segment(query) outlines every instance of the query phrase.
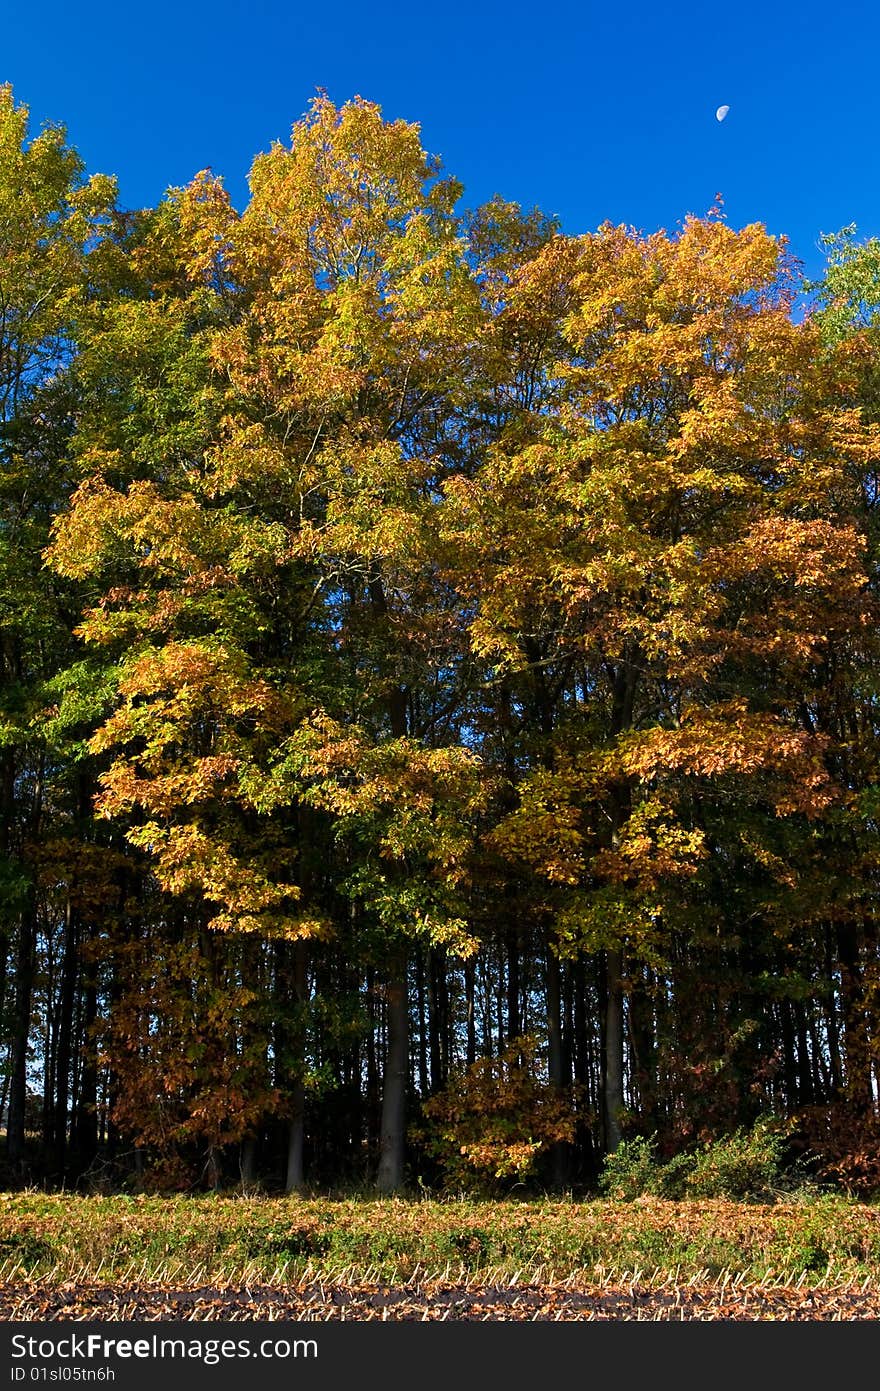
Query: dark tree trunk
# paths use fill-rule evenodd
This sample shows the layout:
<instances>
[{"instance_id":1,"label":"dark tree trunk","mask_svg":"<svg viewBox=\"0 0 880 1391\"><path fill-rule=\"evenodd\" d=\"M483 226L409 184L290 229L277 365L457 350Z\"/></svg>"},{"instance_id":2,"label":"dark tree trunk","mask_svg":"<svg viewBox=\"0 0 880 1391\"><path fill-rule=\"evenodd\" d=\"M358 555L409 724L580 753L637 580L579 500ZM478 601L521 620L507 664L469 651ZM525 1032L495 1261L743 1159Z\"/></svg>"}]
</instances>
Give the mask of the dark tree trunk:
<instances>
[{"instance_id":1,"label":"dark tree trunk","mask_svg":"<svg viewBox=\"0 0 880 1391\"><path fill-rule=\"evenodd\" d=\"M418 1033L418 1075L417 1084L420 1097L425 1098L430 1094L431 1088L428 1069L428 1040L430 1007L427 1000L425 974L425 951L420 947L415 956Z\"/></svg>"},{"instance_id":2,"label":"dark tree trunk","mask_svg":"<svg viewBox=\"0 0 880 1391\"><path fill-rule=\"evenodd\" d=\"M623 1023L623 993L622 982L623 960L622 952L618 949L606 951L605 1063L604 1110L605 1145L607 1153L614 1153L622 1140L621 1120L624 1104Z\"/></svg>"},{"instance_id":3,"label":"dark tree trunk","mask_svg":"<svg viewBox=\"0 0 880 1391\"><path fill-rule=\"evenodd\" d=\"M71 1128L71 1146L75 1153L76 1168L81 1172L87 1169L96 1156L98 1144L98 1072L96 1042L93 1035L98 1009L97 987L92 979L85 984L83 999L81 1034L81 1062L78 1093Z\"/></svg>"},{"instance_id":4,"label":"dark tree trunk","mask_svg":"<svg viewBox=\"0 0 880 1391\"><path fill-rule=\"evenodd\" d=\"M866 1034L867 1029L862 988L862 975L857 931L852 923L843 923L838 926L837 935L838 958L841 966L841 1001L844 1024L844 1049L846 1064L846 1091L857 1114L864 1114L873 1109L873 1098L871 1086L871 1073Z\"/></svg>"},{"instance_id":5,"label":"dark tree trunk","mask_svg":"<svg viewBox=\"0 0 880 1391\"><path fill-rule=\"evenodd\" d=\"M8 855L11 847L15 804L15 773L14 752L11 746L6 746L0 754L0 853ZM15 914L14 904L0 907L0 1018L4 1018L6 999L8 962ZM4 1115L6 1092L10 1081L8 1070L3 1080L4 1105L0 1112L0 1116Z\"/></svg>"},{"instance_id":6,"label":"dark tree trunk","mask_svg":"<svg viewBox=\"0 0 880 1391\"><path fill-rule=\"evenodd\" d=\"M428 1008L431 1091L435 1093L444 1087L448 1078L450 1047L450 1034L449 1003L445 951L436 947L430 947L428 957Z\"/></svg>"},{"instance_id":7,"label":"dark tree trunk","mask_svg":"<svg viewBox=\"0 0 880 1391\"><path fill-rule=\"evenodd\" d=\"M832 1090L836 1096L842 1093L844 1086L843 1065L840 1041L839 1019L835 995L834 965L831 926L825 926L825 979L826 1011L829 1064Z\"/></svg>"},{"instance_id":8,"label":"dark tree trunk","mask_svg":"<svg viewBox=\"0 0 880 1391\"><path fill-rule=\"evenodd\" d=\"M428 1048L430 1063L430 1090L432 1094L441 1090L444 1084L443 1051L442 1037L443 1029L442 1009L438 979L439 973L436 949L432 947L428 949L427 976L427 998Z\"/></svg>"},{"instance_id":9,"label":"dark tree trunk","mask_svg":"<svg viewBox=\"0 0 880 1391\"><path fill-rule=\"evenodd\" d=\"M239 1164L241 1183L245 1186L252 1186L257 1180L257 1144L255 1136L248 1136L241 1142Z\"/></svg>"},{"instance_id":10,"label":"dark tree trunk","mask_svg":"<svg viewBox=\"0 0 880 1391\"><path fill-rule=\"evenodd\" d=\"M466 1023L466 1066L470 1067L476 1060L477 1045L475 1011L475 964L473 956L465 961L464 972Z\"/></svg>"},{"instance_id":11,"label":"dark tree trunk","mask_svg":"<svg viewBox=\"0 0 880 1391\"><path fill-rule=\"evenodd\" d=\"M653 974L649 971L642 971L634 978L630 1000L630 1035L633 1057L633 1073L638 1096L638 1109L641 1122L647 1130L653 1132L657 1127L656 1107L657 1103L657 1077L655 1032L653 1014Z\"/></svg>"},{"instance_id":12,"label":"dark tree trunk","mask_svg":"<svg viewBox=\"0 0 880 1391\"><path fill-rule=\"evenodd\" d=\"M285 1179L285 1192L290 1193L303 1191L305 1183L304 1164L305 1092L302 1073L305 1061L305 1044L303 1024L301 1015L306 1003L308 990L307 947L304 941L294 943L293 953L292 992L297 1013L297 1019L294 1032L298 1072L291 1090L291 1112L289 1121Z\"/></svg>"},{"instance_id":13,"label":"dark tree trunk","mask_svg":"<svg viewBox=\"0 0 880 1391\"><path fill-rule=\"evenodd\" d=\"M562 1091L567 1081L564 1072L563 1044L561 1021L561 982L559 960L548 939L545 949L547 1026L548 1036L548 1081L556 1091ZM551 1183L556 1190L563 1188L567 1179L568 1159L567 1146L558 1140L551 1148Z\"/></svg>"},{"instance_id":14,"label":"dark tree trunk","mask_svg":"<svg viewBox=\"0 0 880 1391\"><path fill-rule=\"evenodd\" d=\"M616 947L605 952L606 989L604 1043L604 1124L606 1152L613 1153L618 1147L622 1138L621 1119L624 1106L623 1021L623 947ZM628 649L616 669L613 687L610 732L615 738L632 726L637 675L633 652ZM621 784L615 791L611 812L611 844L616 847L619 828L629 805L630 796L628 784Z\"/></svg>"},{"instance_id":15,"label":"dark tree trunk","mask_svg":"<svg viewBox=\"0 0 880 1391\"><path fill-rule=\"evenodd\" d=\"M507 945L507 1030L509 1040L518 1037L522 1031L520 1015L520 949L519 932L511 929Z\"/></svg>"},{"instance_id":16,"label":"dark tree trunk","mask_svg":"<svg viewBox=\"0 0 880 1391\"><path fill-rule=\"evenodd\" d=\"M497 1049L498 1055L500 1057L509 1038L509 1033L505 1033L505 1007L506 997L504 959L505 954L499 941L497 953L498 971L495 986L497 1022Z\"/></svg>"},{"instance_id":17,"label":"dark tree trunk","mask_svg":"<svg viewBox=\"0 0 880 1391\"><path fill-rule=\"evenodd\" d=\"M27 1088L27 1062L33 988L34 956L36 936L35 907L32 891L20 920L16 966L16 986L11 1043L10 1082L7 1124L7 1155L10 1164L18 1168L24 1161Z\"/></svg>"},{"instance_id":18,"label":"dark tree trunk","mask_svg":"<svg viewBox=\"0 0 880 1391\"><path fill-rule=\"evenodd\" d=\"M70 1077L73 1049L73 1022L79 962L77 917L69 899L67 900L60 995L52 1145L53 1153L53 1168L60 1174L64 1174L66 1163Z\"/></svg>"},{"instance_id":19,"label":"dark tree trunk","mask_svg":"<svg viewBox=\"0 0 880 1391\"><path fill-rule=\"evenodd\" d=\"M546 993L548 1048L548 1071L550 1084L559 1089L564 1086L562 1032L561 1023L561 984L559 960L549 941L546 946Z\"/></svg>"},{"instance_id":20,"label":"dark tree trunk","mask_svg":"<svg viewBox=\"0 0 880 1391\"><path fill-rule=\"evenodd\" d=\"M798 1068L798 1106L810 1106L815 1103L814 1073L808 1034L808 1022L803 1001L797 1000L794 1005Z\"/></svg>"},{"instance_id":21,"label":"dark tree trunk","mask_svg":"<svg viewBox=\"0 0 880 1391\"><path fill-rule=\"evenodd\" d=\"M409 1043L409 1012L407 988L407 950L401 946L386 986L386 1010L387 1040L380 1126L379 1160L376 1185L380 1192L386 1194L396 1192L403 1184L405 1149L405 1125ZM392 739L403 739L408 733L408 702L407 689L392 679L385 690L385 704ZM369 596L374 618L382 624L388 615L387 599L382 578L377 575L369 583Z\"/></svg>"},{"instance_id":22,"label":"dark tree trunk","mask_svg":"<svg viewBox=\"0 0 880 1391\"><path fill-rule=\"evenodd\" d=\"M573 976L573 1031L572 1050L574 1079L580 1086L589 1087L590 1081L590 1055L587 1022L586 971L583 956L579 955L574 963Z\"/></svg>"},{"instance_id":23,"label":"dark tree trunk","mask_svg":"<svg viewBox=\"0 0 880 1391\"><path fill-rule=\"evenodd\" d=\"M372 969L368 969L366 976L366 983L368 1026L366 1041L367 1059L366 1094L367 1118L367 1142L371 1156L378 1144L380 1103L380 1085L376 1043L377 1025L377 1009L375 975Z\"/></svg>"},{"instance_id":24,"label":"dark tree trunk","mask_svg":"<svg viewBox=\"0 0 880 1391\"><path fill-rule=\"evenodd\" d=\"M402 954L386 988L386 1012L388 1039L384 1075L380 1135L380 1153L376 1187L381 1194L390 1194L402 1188L404 1174L406 1094L408 1067L408 1008L406 962Z\"/></svg>"},{"instance_id":25,"label":"dark tree trunk","mask_svg":"<svg viewBox=\"0 0 880 1391\"><path fill-rule=\"evenodd\" d=\"M791 1006L788 1000L782 999L776 1008L779 1021L779 1039L782 1051L782 1075L785 1105L790 1111L796 1105L797 1091L797 1073L794 1052L794 1038L791 1019Z\"/></svg>"}]
</instances>

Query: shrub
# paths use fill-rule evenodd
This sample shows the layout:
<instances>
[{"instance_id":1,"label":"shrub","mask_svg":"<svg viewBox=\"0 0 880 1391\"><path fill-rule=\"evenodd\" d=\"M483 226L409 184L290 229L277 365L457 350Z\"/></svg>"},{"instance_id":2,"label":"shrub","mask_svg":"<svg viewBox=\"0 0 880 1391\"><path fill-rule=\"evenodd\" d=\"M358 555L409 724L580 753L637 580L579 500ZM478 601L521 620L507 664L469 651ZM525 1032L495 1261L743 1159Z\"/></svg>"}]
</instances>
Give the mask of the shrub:
<instances>
[{"instance_id":1,"label":"shrub","mask_svg":"<svg viewBox=\"0 0 880 1391\"><path fill-rule=\"evenodd\" d=\"M631 1201L640 1196L658 1193L659 1172L662 1167L656 1157L656 1137L637 1137L622 1141L616 1150L606 1157L599 1181L600 1190L605 1196L622 1201Z\"/></svg>"},{"instance_id":2,"label":"shrub","mask_svg":"<svg viewBox=\"0 0 880 1391\"><path fill-rule=\"evenodd\" d=\"M575 1122L571 1093L562 1093L541 1076L536 1041L531 1035L513 1040L497 1059L480 1059L449 1083L446 1089L426 1102L423 1109L428 1125L424 1137L427 1151L438 1163L446 1187L455 1191L481 1191L534 1177L538 1156L556 1142L569 1142L574 1138Z\"/></svg>"},{"instance_id":3,"label":"shrub","mask_svg":"<svg viewBox=\"0 0 880 1391\"><path fill-rule=\"evenodd\" d=\"M615 1152L606 1158L599 1184L601 1193L611 1198L626 1201L647 1195L671 1199L692 1198L770 1199L789 1185L782 1170L783 1137L764 1122L758 1122L751 1131L738 1130L727 1136L705 1144L693 1154L680 1154L664 1163L656 1157L656 1137L638 1137L623 1141Z\"/></svg>"},{"instance_id":4,"label":"shrub","mask_svg":"<svg viewBox=\"0 0 880 1391\"><path fill-rule=\"evenodd\" d=\"M749 1133L741 1129L725 1137L705 1145L695 1154L693 1167L685 1181L685 1190L688 1196L704 1198L759 1199L773 1198L786 1185L781 1169L783 1138L765 1123L759 1121Z\"/></svg>"},{"instance_id":5,"label":"shrub","mask_svg":"<svg viewBox=\"0 0 880 1391\"><path fill-rule=\"evenodd\" d=\"M695 1157L687 1152L675 1156L665 1163L658 1166L656 1194L661 1197L674 1200L683 1198L687 1192L687 1185L695 1164Z\"/></svg>"}]
</instances>

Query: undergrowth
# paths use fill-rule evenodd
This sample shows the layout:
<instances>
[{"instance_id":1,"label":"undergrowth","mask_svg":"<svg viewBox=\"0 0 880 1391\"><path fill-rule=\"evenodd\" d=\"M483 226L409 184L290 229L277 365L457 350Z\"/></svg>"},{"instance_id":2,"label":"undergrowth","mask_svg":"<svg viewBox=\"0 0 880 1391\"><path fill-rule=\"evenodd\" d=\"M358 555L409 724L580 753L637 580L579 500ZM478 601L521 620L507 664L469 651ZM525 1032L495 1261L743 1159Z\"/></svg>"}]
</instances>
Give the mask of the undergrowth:
<instances>
[{"instance_id":1,"label":"undergrowth","mask_svg":"<svg viewBox=\"0 0 880 1391\"><path fill-rule=\"evenodd\" d=\"M658 1158L655 1138L637 1137L623 1141L614 1153L606 1158L600 1181L600 1190L606 1196L620 1200L630 1200L647 1195L672 1199L695 1198L772 1201L782 1195L801 1191L802 1196L808 1195L812 1183L797 1166L784 1164L785 1140L779 1130L766 1123L760 1122L749 1131L740 1129L688 1153L681 1153L664 1162Z\"/></svg>"},{"instance_id":2,"label":"undergrowth","mask_svg":"<svg viewBox=\"0 0 880 1391\"><path fill-rule=\"evenodd\" d=\"M793 1279L874 1277L880 1264L880 1210L835 1195L765 1204L710 1200L673 1201L645 1196L632 1202L543 1200L506 1202L228 1197L73 1196L32 1193L0 1194L0 1283L25 1279L72 1280L173 1279L205 1283L252 1279L296 1279L305 1269L327 1273L370 1270L377 1279L406 1279L415 1271L523 1274L539 1270L557 1277L610 1270L667 1270L683 1281L703 1272L761 1280L771 1273Z\"/></svg>"}]
</instances>

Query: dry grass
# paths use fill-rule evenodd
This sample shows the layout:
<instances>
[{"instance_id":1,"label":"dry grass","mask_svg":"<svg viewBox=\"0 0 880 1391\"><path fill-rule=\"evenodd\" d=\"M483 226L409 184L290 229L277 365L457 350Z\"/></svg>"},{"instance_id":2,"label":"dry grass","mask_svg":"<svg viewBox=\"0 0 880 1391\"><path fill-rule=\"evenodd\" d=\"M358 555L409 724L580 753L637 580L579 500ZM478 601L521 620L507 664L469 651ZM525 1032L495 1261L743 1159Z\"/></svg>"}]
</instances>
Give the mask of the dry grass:
<instances>
[{"instance_id":1,"label":"dry grass","mask_svg":"<svg viewBox=\"0 0 880 1391\"><path fill-rule=\"evenodd\" d=\"M451 1202L351 1199L92 1197L28 1193L0 1195L0 1317L7 1319L392 1319L468 1320L873 1319L880 1317L880 1210L837 1198L759 1205L717 1201L683 1202Z\"/></svg>"}]
</instances>

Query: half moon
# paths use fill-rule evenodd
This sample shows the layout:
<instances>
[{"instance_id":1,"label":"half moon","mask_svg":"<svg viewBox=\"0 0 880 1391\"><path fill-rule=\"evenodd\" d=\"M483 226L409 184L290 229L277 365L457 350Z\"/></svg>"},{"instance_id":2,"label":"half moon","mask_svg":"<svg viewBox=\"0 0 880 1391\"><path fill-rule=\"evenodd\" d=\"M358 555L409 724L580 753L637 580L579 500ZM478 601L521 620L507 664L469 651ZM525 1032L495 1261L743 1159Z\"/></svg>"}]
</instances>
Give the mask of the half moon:
<instances>
[{"instance_id":1,"label":"half moon","mask_svg":"<svg viewBox=\"0 0 880 1391\"><path fill-rule=\"evenodd\" d=\"M723 122L730 109L729 105L720 105L716 112L716 118L719 122Z\"/></svg>"}]
</instances>

